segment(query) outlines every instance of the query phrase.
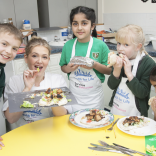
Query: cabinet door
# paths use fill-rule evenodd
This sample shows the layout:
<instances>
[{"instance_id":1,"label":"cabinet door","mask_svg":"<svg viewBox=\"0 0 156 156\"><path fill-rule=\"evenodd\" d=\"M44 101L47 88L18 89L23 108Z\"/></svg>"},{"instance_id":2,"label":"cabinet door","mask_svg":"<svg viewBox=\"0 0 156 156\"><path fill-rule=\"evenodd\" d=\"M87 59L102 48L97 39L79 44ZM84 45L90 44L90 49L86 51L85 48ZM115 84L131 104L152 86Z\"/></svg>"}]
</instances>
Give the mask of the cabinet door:
<instances>
[{"instance_id":1,"label":"cabinet door","mask_svg":"<svg viewBox=\"0 0 156 156\"><path fill-rule=\"evenodd\" d=\"M68 26L69 17L68 15L68 11L67 0L48 0L49 11L49 15L50 27L57 26Z\"/></svg>"},{"instance_id":2,"label":"cabinet door","mask_svg":"<svg viewBox=\"0 0 156 156\"><path fill-rule=\"evenodd\" d=\"M23 25L23 20L25 20L25 19L30 21L32 29L33 28L39 28L38 16L37 1L38 0L14 0L15 8L16 20L17 24L17 28L21 29Z\"/></svg>"},{"instance_id":3,"label":"cabinet door","mask_svg":"<svg viewBox=\"0 0 156 156\"><path fill-rule=\"evenodd\" d=\"M95 10L96 18L96 23L98 23L98 11L97 0L85 0L86 2L86 7L93 8Z\"/></svg>"},{"instance_id":4,"label":"cabinet door","mask_svg":"<svg viewBox=\"0 0 156 156\"><path fill-rule=\"evenodd\" d=\"M69 15L71 11L71 10L76 7L81 6L86 6L86 4L85 0L68 0L68 5Z\"/></svg>"},{"instance_id":5,"label":"cabinet door","mask_svg":"<svg viewBox=\"0 0 156 156\"><path fill-rule=\"evenodd\" d=\"M14 10L14 5L13 0L0 0L0 20L3 24L3 19L5 19L12 18L13 22L13 23L16 27L16 22Z\"/></svg>"},{"instance_id":6,"label":"cabinet door","mask_svg":"<svg viewBox=\"0 0 156 156\"><path fill-rule=\"evenodd\" d=\"M16 59L18 60L13 60L13 71L14 75L21 74L23 74L24 70L28 69L27 65L24 60L25 59Z\"/></svg>"},{"instance_id":7,"label":"cabinet door","mask_svg":"<svg viewBox=\"0 0 156 156\"><path fill-rule=\"evenodd\" d=\"M57 74L61 74L61 69L59 63L61 55L60 53L58 54L53 54L50 56L50 60L46 70L46 72L56 73Z\"/></svg>"}]
</instances>

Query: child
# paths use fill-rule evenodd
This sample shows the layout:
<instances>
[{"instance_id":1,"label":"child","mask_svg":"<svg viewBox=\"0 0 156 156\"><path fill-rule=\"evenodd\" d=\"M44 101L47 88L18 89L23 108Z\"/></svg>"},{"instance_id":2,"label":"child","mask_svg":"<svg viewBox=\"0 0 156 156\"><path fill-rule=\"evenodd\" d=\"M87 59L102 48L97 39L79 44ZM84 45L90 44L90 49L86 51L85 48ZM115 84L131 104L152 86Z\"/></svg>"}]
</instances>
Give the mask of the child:
<instances>
[{"instance_id":1,"label":"child","mask_svg":"<svg viewBox=\"0 0 156 156\"><path fill-rule=\"evenodd\" d=\"M22 42L22 35L20 31L14 26L10 24L0 24L0 99L2 96L3 91L5 84L5 75L4 68L7 62L8 62L14 59L17 53L18 49L20 46ZM0 142L0 146L1 145L4 146L2 142ZM0 139L1 140L2 140L1 136ZM0 147L1 150L1 146Z\"/></svg>"},{"instance_id":2,"label":"child","mask_svg":"<svg viewBox=\"0 0 156 156\"><path fill-rule=\"evenodd\" d=\"M104 83L105 78L104 74L110 74L111 70L111 68L106 68L109 50L106 44L100 40L95 38L97 36L95 26L95 19L96 19L94 10L90 8L80 6L73 9L72 10L70 14L70 25L71 23L73 34L77 37L71 40L70 40L64 45L61 57L60 63L61 69L63 72L68 74L69 78L69 86L72 93L73 93L77 100L78 104L76 105L72 105L72 110L68 113L71 113L81 109L90 108L99 108L104 109L104 95L102 85L103 81ZM78 56L89 57L94 60L94 64L93 67L89 67L82 65L80 66L72 64L68 64L73 56Z\"/></svg>"},{"instance_id":3,"label":"child","mask_svg":"<svg viewBox=\"0 0 156 156\"><path fill-rule=\"evenodd\" d=\"M32 38L28 43L25 50L26 52L24 56L25 61L27 64L29 69L25 71L24 72L23 74L19 75L12 76L7 84L5 88L4 97L5 102L3 106L4 115L10 124L9 125L11 130L25 124L38 120L50 117L54 115L61 115L60 112L61 111L63 107L44 108L40 108L35 110L29 111L11 113L9 112L8 99L8 93L14 93L30 91L35 90L39 90L51 88L57 88L66 86L66 83L64 79L61 75L56 74L46 73L45 71L48 65L50 58L50 54L51 50L48 44L45 40L38 37L32 37ZM63 113L66 114L66 109L63 109ZM39 73L37 69L37 68L39 68Z\"/></svg>"},{"instance_id":4,"label":"child","mask_svg":"<svg viewBox=\"0 0 156 156\"><path fill-rule=\"evenodd\" d=\"M156 67L154 67L151 72L150 75L150 81L153 86L154 86L155 90L156 93ZM155 97L152 101L151 106L152 109L154 114L154 119L156 122L156 99Z\"/></svg>"},{"instance_id":5,"label":"child","mask_svg":"<svg viewBox=\"0 0 156 156\"><path fill-rule=\"evenodd\" d=\"M115 65L114 64L114 69L108 80L108 86L112 89L114 90L111 100L109 104L112 108L111 111L113 114L126 116L139 115L148 116L148 107L149 109L148 103L151 85L149 81L149 77L151 69L155 66L155 62L147 55L144 54L148 54L147 53L144 48L144 44L145 40L142 28L136 25L128 25L119 29L116 35L117 47L118 54L123 54L123 59L119 57L117 57L117 61Z\"/></svg>"}]
</instances>

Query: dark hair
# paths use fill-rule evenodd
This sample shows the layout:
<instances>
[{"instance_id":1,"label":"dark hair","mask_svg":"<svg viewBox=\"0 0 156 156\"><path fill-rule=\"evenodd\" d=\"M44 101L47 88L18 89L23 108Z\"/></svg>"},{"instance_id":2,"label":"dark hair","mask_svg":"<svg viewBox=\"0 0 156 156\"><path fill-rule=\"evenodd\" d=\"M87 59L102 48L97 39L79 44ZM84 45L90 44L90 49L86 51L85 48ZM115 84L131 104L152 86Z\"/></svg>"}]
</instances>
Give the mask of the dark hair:
<instances>
[{"instance_id":1,"label":"dark hair","mask_svg":"<svg viewBox=\"0 0 156 156\"><path fill-rule=\"evenodd\" d=\"M156 66L152 68L150 75L150 80L155 81L156 81Z\"/></svg>"},{"instance_id":2,"label":"dark hair","mask_svg":"<svg viewBox=\"0 0 156 156\"><path fill-rule=\"evenodd\" d=\"M0 33L8 33L12 35L14 35L14 37L20 41L22 44L23 39L22 38L22 33L13 25L9 23L4 23L0 24Z\"/></svg>"},{"instance_id":3,"label":"dark hair","mask_svg":"<svg viewBox=\"0 0 156 156\"><path fill-rule=\"evenodd\" d=\"M82 6L79 6L71 10L70 17L70 24L72 25L73 20L75 15L81 13L85 14L86 15L86 19L90 20L91 22L91 26L95 23L96 19L96 17L94 9ZM93 32L92 30L92 35L93 37L97 37L96 27L95 26ZM73 38L75 38L76 37L73 33Z\"/></svg>"}]
</instances>

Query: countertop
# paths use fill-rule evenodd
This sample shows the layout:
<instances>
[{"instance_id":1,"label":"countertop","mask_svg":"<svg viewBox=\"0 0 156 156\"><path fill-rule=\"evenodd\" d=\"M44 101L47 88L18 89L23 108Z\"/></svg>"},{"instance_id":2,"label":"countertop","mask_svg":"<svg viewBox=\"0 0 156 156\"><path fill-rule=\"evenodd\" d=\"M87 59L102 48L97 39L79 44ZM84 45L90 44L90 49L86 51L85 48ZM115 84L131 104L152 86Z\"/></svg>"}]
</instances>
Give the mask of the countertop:
<instances>
[{"instance_id":1,"label":"countertop","mask_svg":"<svg viewBox=\"0 0 156 156\"><path fill-rule=\"evenodd\" d=\"M156 57L156 50L153 49L153 46L151 42L146 46L145 47L146 52L147 51L150 56L155 57ZM50 47L52 48L51 53L52 54L54 54L62 52L63 47ZM116 48L116 44L110 43L111 42L106 42L106 43L110 50L116 50L114 51L118 50ZM16 54L18 55L14 58L17 59L25 57L24 56L24 54Z\"/></svg>"}]
</instances>

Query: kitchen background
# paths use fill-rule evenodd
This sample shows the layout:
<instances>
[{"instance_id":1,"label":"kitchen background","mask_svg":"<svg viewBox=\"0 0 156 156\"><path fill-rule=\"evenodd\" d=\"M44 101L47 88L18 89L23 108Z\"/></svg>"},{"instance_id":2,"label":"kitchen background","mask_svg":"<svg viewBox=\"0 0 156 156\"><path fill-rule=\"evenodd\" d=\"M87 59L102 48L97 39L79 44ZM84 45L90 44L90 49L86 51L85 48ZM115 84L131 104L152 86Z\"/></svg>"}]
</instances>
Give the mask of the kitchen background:
<instances>
[{"instance_id":1,"label":"kitchen background","mask_svg":"<svg viewBox=\"0 0 156 156\"><path fill-rule=\"evenodd\" d=\"M69 26L69 16L71 9L75 7L80 5L89 7L94 8L97 18L96 22L101 24L96 26L98 31L105 30L109 30L110 27L114 31L127 24L134 24L138 25L142 27L146 36L156 36L156 3L151 3L152 0L148 0L146 3L139 0L0 0L0 21L2 24L4 19L12 18L14 24L17 28L22 29L23 21L25 19L30 20L31 27L37 31L37 35L44 38L49 42L54 41L54 37L57 36L60 42L67 38L67 36L62 36L62 32L66 32L67 28L60 29L59 27L65 27ZM27 68L23 66L24 58L16 58L14 61L7 63L5 70L6 74L6 81L8 81L9 77L13 75L18 73L22 73L25 68ZM62 73L58 64L61 54L61 49L59 53L51 55L51 61L48 70L57 73L62 74L68 83L67 77ZM110 99L112 92L107 86L107 82L108 76L106 76L106 80L103 86L105 94L105 100L106 108L110 109L109 108L108 103ZM0 114L0 136L6 132L5 125L5 121L2 117L1 111ZM150 108L149 113L149 117L153 118ZM152 88L151 97L155 95L154 91ZM2 105L2 100L0 104L0 110ZM116 41L112 40L113 44ZM116 47L115 43L113 46Z\"/></svg>"}]
</instances>

